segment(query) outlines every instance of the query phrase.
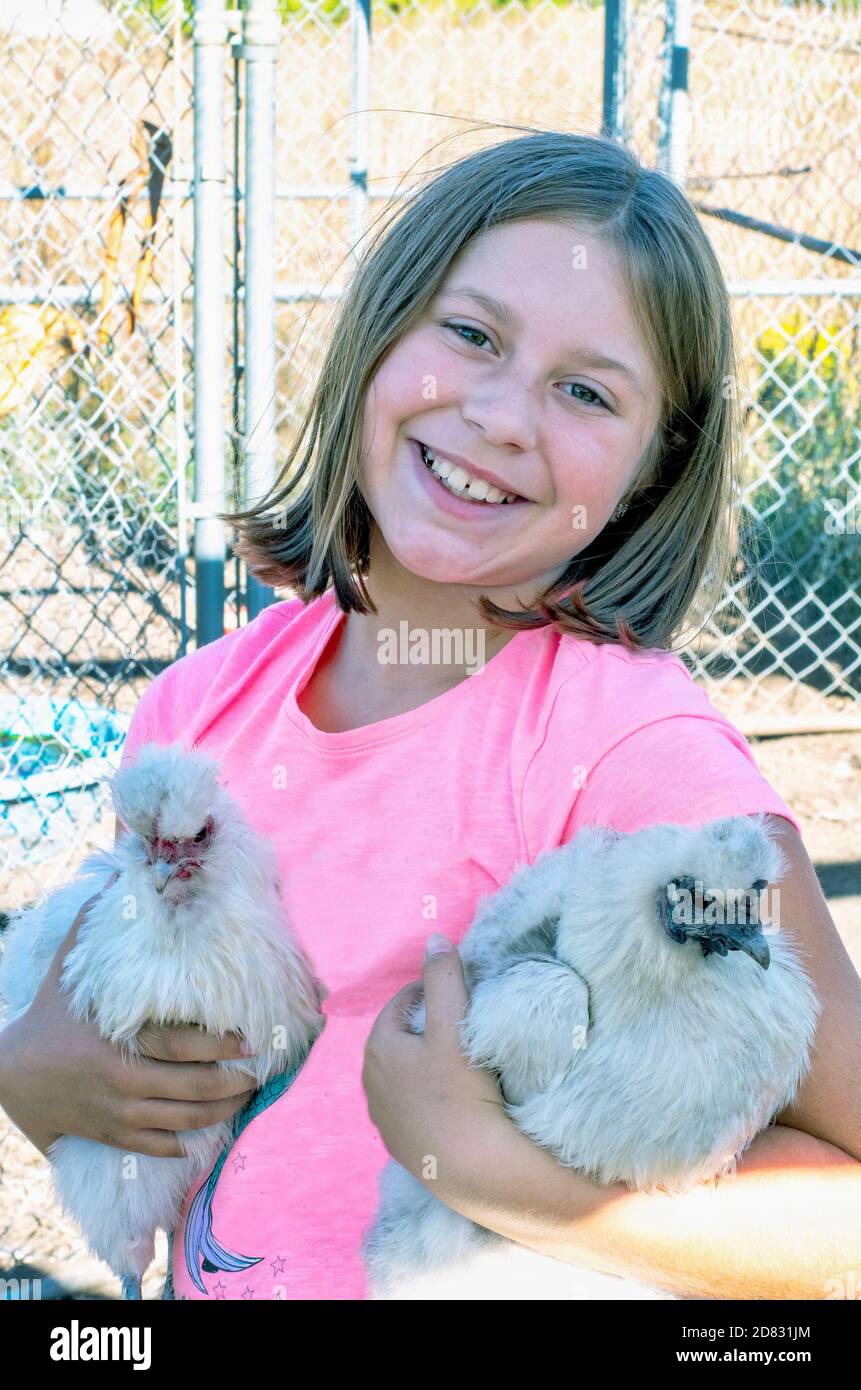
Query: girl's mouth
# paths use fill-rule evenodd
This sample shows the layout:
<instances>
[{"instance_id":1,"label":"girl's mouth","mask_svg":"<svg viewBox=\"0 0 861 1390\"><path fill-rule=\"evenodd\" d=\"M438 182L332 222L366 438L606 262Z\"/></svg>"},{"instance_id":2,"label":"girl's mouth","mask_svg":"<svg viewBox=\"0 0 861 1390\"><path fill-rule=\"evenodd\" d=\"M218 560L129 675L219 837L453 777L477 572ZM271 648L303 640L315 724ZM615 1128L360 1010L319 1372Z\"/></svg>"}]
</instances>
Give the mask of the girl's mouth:
<instances>
[{"instance_id":1,"label":"girl's mouth","mask_svg":"<svg viewBox=\"0 0 861 1390\"><path fill-rule=\"evenodd\" d=\"M458 515L467 515L476 517L480 514L489 515L492 511L509 514L518 507L528 504L526 499L506 494L476 479L471 483L467 474L444 459L434 460L424 444L415 439L408 441L426 488L443 509ZM470 497L470 488L474 485L487 496L482 497Z\"/></svg>"}]
</instances>

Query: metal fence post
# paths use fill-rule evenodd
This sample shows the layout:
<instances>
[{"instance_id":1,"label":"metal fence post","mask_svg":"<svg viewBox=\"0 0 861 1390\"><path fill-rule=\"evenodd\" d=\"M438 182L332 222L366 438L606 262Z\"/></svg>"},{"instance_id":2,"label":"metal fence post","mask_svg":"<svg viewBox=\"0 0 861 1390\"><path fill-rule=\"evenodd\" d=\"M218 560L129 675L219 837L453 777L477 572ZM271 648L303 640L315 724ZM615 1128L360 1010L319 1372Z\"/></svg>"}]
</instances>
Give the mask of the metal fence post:
<instances>
[{"instance_id":1,"label":"metal fence post","mask_svg":"<svg viewBox=\"0 0 861 1390\"><path fill-rule=\"evenodd\" d=\"M666 10L662 84L659 101L659 130L658 167L684 189L687 175L689 120L688 71L691 11L690 0L667 0Z\"/></svg>"},{"instance_id":2,"label":"metal fence post","mask_svg":"<svg viewBox=\"0 0 861 1390\"><path fill-rule=\"evenodd\" d=\"M281 22L271 0L246 0L242 44L234 53L245 61L246 124L245 137L244 371L244 418L243 422L244 502L246 507L263 498L273 487L276 475L275 152L276 61ZM266 606L276 601L274 591L247 573L247 618L249 622Z\"/></svg>"},{"instance_id":3,"label":"metal fence post","mask_svg":"<svg viewBox=\"0 0 861 1390\"><path fill-rule=\"evenodd\" d=\"M602 134L612 139L622 140L626 138L625 126L626 116L626 76L628 9L628 0L605 0Z\"/></svg>"},{"instance_id":4,"label":"metal fence post","mask_svg":"<svg viewBox=\"0 0 861 1390\"><path fill-rule=\"evenodd\" d=\"M368 201L368 111L370 92L371 0L351 0L351 89L349 227L350 251L355 263L358 259L357 245L367 229Z\"/></svg>"},{"instance_id":5,"label":"metal fence post","mask_svg":"<svg viewBox=\"0 0 861 1390\"><path fill-rule=\"evenodd\" d=\"M193 275L194 329L194 492L197 645L202 646L224 635L225 557L225 524L214 515L225 508L225 450L226 330L224 220L225 175L223 109L226 44L230 35L223 0L194 0L194 271Z\"/></svg>"}]
</instances>

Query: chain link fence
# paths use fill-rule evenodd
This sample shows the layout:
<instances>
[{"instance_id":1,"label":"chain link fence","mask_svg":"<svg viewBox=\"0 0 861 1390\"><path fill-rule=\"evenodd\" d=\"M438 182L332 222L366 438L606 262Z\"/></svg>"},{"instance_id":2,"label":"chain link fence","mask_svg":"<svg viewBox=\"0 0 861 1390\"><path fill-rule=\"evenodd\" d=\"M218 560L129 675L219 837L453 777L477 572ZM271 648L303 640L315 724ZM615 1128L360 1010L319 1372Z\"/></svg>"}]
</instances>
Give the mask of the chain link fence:
<instances>
[{"instance_id":1,"label":"chain link fence","mask_svg":"<svg viewBox=\"0 0 861 1390\"><path fill-rule=\"evenodd\" d=\"M18 4L0 6L4 62L0 88L0 113L7 136L0 166L0 494L3 506L0 575L3 664L0 682L0 880L5 908L66 875L103 815L98 782L115 760L131 711L148 681L185 647L185 529L179 510L188 457L185 396L190 348L187 313L190 279L190 79L179 22L165 23L141 6Z\"/></svg>"},{"instance_id":2,"label":"chain link fence","mask_svg":"<svg viewBox=\"0 0 861 1390\"><path fill-rule=\"evenodd\" d=\"M80 856L84 825L101 834L97 778L117 752L125 723L148 680L185 650L195 629L190 497L193 62L191 5L155 0L4 0L0 13L5 53L0 106L8 135L0 175L0 482L3 507L0 876L5 905L25 897ZM684 657L744 732L861 725L859 316L861 213L857 151L861 110L853 81L861 48L857 6L738 5L710 2L692 8L683 180L716 246L736 301L744 377L731 385L744 399L748 428L742 492L745 526L739 571L716 616ZM587 2L376 4L367 43L359 7L283 2L276 70L277 448L286 450L352 266L351 251L384 203L437 166L505 133L506 122L598 130L600 126L604 8ZM668 8L632 3L624 37L624 135L646 163L660 166L667 154ZM243 203L240 195L244 115L237 62L227 62L224 292L229 301L227 435L235 475L241 466ZM231 560L226 625L242 621L243 573Z\"/></svg>"},{"instance_id":3,"label":"chain link fence","mask_svg":"<svg viewBox=\"0 0 861 1390\"><path fill-rule=\"evenodd\" d=\"M859 388L859 304L861 300L861 183L859 169L861 18L856 4L723 4L694 5L690 19L689 121L683 148L684 187L704 219L734 296L743 371L736 388L745 412L747 445L740 487L744 525L737 581L729 588L692 664L715 700L746 733L858 728L861 721L861 392ZM630 103L631 129L653 135L640 152L659 163L666 113L653 88L664 22L657 12L637 9L629 44L629 70L636 79Z\"/></svg>"},{"instance_id":4,"label":"chain link fence","mask_svg":"<svg viewBox=\"0 0 861 1390\"><path fill-rule=\"evenodd\" d=\"M193 645L195 626L192 445L193 14L186 0L0 0L0 111L7 136L0 159L0 593L0 908L17 907L69 876L88 848L107 841L110 810L101 780L116 764L131 711L151 678ZM741 488L744 522L737 573L711 623L683 655L717 704L748 734L796 729L861 729L861 430L859 316L861 289L861 103L857 82L861 29L858 4L696 2L690 12L686 127L668 97L676 6L632 1L625 15L623 134L646 164L664 168L670 156L715 245L735 300L743 374L729 386L745 404L746 448ZM555 0L373 2L371 14L336 0L281 0L276 92L277 446L283 456L305 403L363 232L385 203L439 166L505 134L508 122L598 131L602 122L603 5ZM244 174L241 60L228 59L225 86L224 289L228 310L226 429L229 477L242 467ZM69 1267L82 1252L35 1196L0 1223L1 1269ZM26 1185L35 1150L0 1124L0 1182ZM245 620L246 576L233 558L227 564L225 628Z\"/></svg>"}]
</instances>

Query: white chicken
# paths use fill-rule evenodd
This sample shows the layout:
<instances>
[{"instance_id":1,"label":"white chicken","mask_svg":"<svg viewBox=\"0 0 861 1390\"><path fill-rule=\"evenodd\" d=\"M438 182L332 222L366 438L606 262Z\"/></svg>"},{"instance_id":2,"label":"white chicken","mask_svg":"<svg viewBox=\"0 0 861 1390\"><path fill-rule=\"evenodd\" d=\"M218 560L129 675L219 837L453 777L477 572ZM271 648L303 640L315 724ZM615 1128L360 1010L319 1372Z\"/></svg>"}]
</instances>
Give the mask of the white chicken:
<instances>
[{"instance_id":1,"label":"white chicken","mask_svg":"<svg viewBox=\"0 0 861 1390\"><path fill-rule=\"evenodd\" d=\"M240 1114L255 1113L280 1095L303 1062L325 1021L318 1004L326 994L288 931L273 850L268 841L248 825L234 799L218 781L216 762L175 745L142 747L135 763L116 772L109 786L117 813L129 830L109 852L98 851L85 859L75 880L11 919L0 966L0 996L7 1002L7 1024L29 1007L56 950L82 905L118 870L120 875L93 903L65 960L62 982L74 1017L94 1020L102 1037L122 1047L128 1058L143 1056L136 1038L144 1025L196 1024L219 1036L233 1030L247 1040L253 1056L218 1062L220 1069L244 1071L260 1089ZM62 1135L48 1151L58 1201L77 1222L88 1245L122 1280L124 1298L141 1298L140 1282L153 1257L155 1228L174 1229L186 1191L236 1133L236 1116L205 1128L178 1133L185 1158L132 1155L82 1136ZM198 1212L198 1256L207 1268L240 1269L253 1262L224 1250L213 1237L209 1209L206 1224Z\"/></svg>"},{"instance_id":2,"label":"white chicken","mask_svg":"<svg viewBox=\"0 0 861 1390\"><path fill-rule=\"evenodd\" d=\"M533 1141L601 1185L623 1183L633 1189L673 1193L731 1172L744 1149L794 1097L808 1070L820 1004L790 940L760 913L760 894L786 870L782 854L762 815L723 818L697 828L663 823L625 836L604 827L586 827L566 846L544 852L481 905L459 948L471 1001L459 1028L459 1044L471 1064L496 1070L509 1117ZM425 1184L392 1159L381 1172L379 1211L362 1244L372 1299L469 1299L673 1298L664 1291L548 1257L489 1232L444 1205ZM424 1032L424 1000L405 1013L412 1032Z\"/></svg>"}]
</instances>

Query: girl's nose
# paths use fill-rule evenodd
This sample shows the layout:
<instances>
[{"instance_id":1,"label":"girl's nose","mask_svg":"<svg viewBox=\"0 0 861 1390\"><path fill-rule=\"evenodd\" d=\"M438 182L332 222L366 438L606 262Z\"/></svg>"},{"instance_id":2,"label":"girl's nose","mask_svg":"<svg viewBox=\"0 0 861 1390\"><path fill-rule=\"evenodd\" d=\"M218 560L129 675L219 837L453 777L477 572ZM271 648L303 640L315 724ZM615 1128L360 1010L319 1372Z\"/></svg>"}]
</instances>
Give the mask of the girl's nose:
<instances>
[{"instance_id":1,"label":"girl's nose","mask_svg":"<svg viewBox=\"0 0 861 1390\"><path fill-rule=\"evenodd\" d=\"M487 442L501 448L510 447L526 452L534 449L536 438L535 404L529 384L517 379L514 373L509 372L504 377L501 373L491 381L484 382L466 395L463 402L462 413L464 420L479 429Z\"/></svg>"}]
</instances>

